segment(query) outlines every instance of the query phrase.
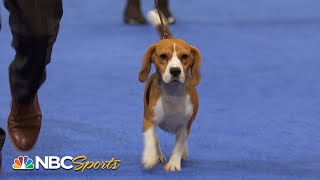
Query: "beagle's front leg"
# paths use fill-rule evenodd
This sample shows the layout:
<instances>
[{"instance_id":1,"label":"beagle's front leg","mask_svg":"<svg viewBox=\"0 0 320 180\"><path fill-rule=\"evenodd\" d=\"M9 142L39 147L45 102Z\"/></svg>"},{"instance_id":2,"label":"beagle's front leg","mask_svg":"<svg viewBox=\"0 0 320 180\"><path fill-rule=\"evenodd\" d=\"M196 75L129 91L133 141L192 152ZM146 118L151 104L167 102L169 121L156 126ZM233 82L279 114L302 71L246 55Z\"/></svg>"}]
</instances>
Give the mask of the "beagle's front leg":
<instances>
[{"instance_id":1,"label":"beagle's front leg","mask_svg":"<svg viewBox=\"0 0 320 180\"><path fill-rule=\"evenodd\" d=\"M164 166L164 170L169 171L180 171L181 169L181 159L184 153L185 147L187 143L188 135L185 127L183 127L179 129L176 134L176 143L173 150L172 154L168 163Z\"/></svg>"},{"instance_id":2,"label":"beagle's front leg","mask_svg":"<svg viewBox=\"0 0 320 180\"><path fill-rule=\"evenodd\" d=\"M145 169L150 169L154 168L160 161L162 163L166 161L166 160L161 151L157 136L156 137L155 126L153 125L144 131L144 145L142 161L143 164Z\"/></svg>"}]
</instances>

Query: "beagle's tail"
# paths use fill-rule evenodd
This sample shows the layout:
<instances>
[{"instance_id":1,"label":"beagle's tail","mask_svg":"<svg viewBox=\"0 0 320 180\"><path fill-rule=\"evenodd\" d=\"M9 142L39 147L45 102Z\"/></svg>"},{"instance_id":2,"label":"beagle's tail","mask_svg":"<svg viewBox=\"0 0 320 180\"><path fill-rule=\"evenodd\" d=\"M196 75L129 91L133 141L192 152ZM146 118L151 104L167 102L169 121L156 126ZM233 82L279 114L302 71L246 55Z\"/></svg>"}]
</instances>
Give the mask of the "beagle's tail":
<instances>
[{"instance_id":1,"label":"beagle's tail","mask_svg":"<svg viewBox=\"0 0 320 180\"><path fill-rule=\"evenodd\" d=\"M165 27L167 31L167 32L164 32L163 28L162 27L159 15L157 9L156 9L149 11L148 15L148 19L150 22L156 29L160 37L160 39L163 39L165 34L166 33L170 36L168 37L172 37L172 34L169 28L167 19L166 19L164 15L162 15L163 20L163 24Z\"/></svg>"}]
</instances>

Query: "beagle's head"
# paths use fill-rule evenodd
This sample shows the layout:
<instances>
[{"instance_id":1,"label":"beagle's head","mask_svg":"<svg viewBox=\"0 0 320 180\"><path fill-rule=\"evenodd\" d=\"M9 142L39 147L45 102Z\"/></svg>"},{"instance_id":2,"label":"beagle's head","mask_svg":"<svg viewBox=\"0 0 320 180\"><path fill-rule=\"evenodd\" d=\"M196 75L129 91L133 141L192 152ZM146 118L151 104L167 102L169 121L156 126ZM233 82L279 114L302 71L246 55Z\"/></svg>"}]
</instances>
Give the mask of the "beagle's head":
<instances>
[{"instance_id":1,"label":"beagle's head","mask_svg":"<svg viewBox=\"0 0 320 180\"><path fill-rule=\"evenodd\" d=\"M163 82L168 84L174 82L178 82L183 83L189 79L192 85L197 85L200 81L200 73L199 71L201 62L201 58L199 50L196 47L189 45L184 41L180 39L164 39L149 47L144 57L142 62L142 66L139 75L139 81L144 82L148 79L148 75L151 69L151 63L154 64L157 71L161 76Z\"/></svg>"}]
</instances>

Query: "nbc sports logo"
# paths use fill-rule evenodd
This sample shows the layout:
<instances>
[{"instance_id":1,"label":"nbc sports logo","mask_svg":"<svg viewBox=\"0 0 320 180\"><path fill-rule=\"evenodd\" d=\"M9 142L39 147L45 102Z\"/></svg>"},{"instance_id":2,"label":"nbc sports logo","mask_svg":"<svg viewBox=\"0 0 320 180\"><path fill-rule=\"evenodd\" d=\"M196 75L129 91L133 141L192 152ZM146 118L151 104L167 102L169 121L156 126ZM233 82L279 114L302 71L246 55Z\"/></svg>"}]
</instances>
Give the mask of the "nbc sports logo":
<instances>
[{"instance_id":1,"label":"nbc sports logo","mask_svg":"<svg viewBox=\"0 0 320 180\"><path fill-rule=\"evenodd\" d=\"M15 159L13 164L12 167L15 170L34 170L32 169L39 170L41 166L43 169L50 170L54 170L62 168L66 170L74 169L76 171L81 171L82 173L86 170L92 169L97 170L97 169L108 170L115 170L120 166L121 160L118 160L114 158L114 157L109 160L105 161L91 161L87 160L87 157L82 155L77 157L65 156L61 158L57 156L46 156L43 158L38 157L40 156L35 156L34 162L31 158L27 157L29 156L23 156L21 155Z\"/></svg>"},{"instance_id":2,"label":"nbc sports logo","mask_svg":"<svg viewBox=\"0 0 320 180\"><path fill-rule=\"evenodd\" d=\"M13 169L18 170L30 170L34 169L34 167L33 160L27 156L20 156L14 160L14 164L12 166Z\"/></svg>"}]
</instances>

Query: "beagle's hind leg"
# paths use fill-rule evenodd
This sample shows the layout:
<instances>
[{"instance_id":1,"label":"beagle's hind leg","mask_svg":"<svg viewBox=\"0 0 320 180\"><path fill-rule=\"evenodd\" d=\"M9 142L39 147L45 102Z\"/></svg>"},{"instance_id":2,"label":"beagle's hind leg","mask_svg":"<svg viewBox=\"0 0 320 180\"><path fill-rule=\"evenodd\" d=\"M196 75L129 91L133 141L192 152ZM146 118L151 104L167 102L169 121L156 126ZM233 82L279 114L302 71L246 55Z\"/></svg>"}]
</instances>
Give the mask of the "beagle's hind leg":
<instances>
[{"instance_id":1,"label":"beagle's hind leg","mask_svg":"<svg viewBox=\"0 0 320 180\"><path fill-rule=\"evenodd\" d=\"M189 156L188 143L189 142L186 142L182 156L182 160L187 160Z\"/></svg>"},{"instance_id":2,"label":"beagle's hind leg","mask_svg":"<svg viewBox=\"0 0 320 180\"><path fill-rule=\"evenodd\" d=\"M166 159L163 154L160 147L159 141L157 138L157 145L158 143L157 150L159 161L161 163L167 162L166 161Z\"/></svg>"}]
</instances>

